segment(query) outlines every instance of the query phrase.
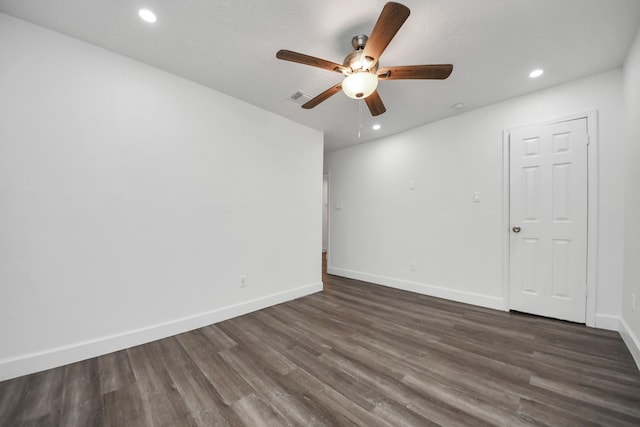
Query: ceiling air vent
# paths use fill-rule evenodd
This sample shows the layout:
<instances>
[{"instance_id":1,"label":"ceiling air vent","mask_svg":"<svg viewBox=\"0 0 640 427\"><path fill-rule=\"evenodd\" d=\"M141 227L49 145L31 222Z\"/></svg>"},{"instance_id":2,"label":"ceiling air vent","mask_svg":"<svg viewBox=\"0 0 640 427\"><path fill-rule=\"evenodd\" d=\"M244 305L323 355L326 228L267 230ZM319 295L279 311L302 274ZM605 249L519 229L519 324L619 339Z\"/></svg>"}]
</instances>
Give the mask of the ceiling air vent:
<instances>
[{"instance_id":1,"label":"ceiling air vent","mask_svg":"<svg viewBox=\"0 0 640 427\"><path fill-rule=\"evenodd\" d=\"M288 99L299 104L303 104L312 98L310 96L299 90L296 90L288 96Z\"/></svg>"}]
</instances>

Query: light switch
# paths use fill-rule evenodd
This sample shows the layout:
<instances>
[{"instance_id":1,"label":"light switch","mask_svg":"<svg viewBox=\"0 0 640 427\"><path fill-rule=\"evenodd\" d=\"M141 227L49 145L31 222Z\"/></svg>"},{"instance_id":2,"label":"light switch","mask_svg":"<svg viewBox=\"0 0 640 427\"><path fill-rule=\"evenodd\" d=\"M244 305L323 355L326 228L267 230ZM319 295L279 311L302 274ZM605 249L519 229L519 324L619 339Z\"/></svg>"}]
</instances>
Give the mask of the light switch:
<instances>
[{"instance_id":1,"label":"light switch","mask_svg":"<svg viewBox=\"0 0 640 427\"><path fill-rule=\"evenodd\" d=\"M473 202L475 203L479 203L480 201L480 192L474 192L473 195Z\"/></svg>"},{"instance_id":2,"label":"light switch","mask_svg":"<svg viewBox=\"0 0 640 427\"><path fill-rule=\"evenodd\" d=\"M338 210L343 210L343 204L335 204L335 209Z\"/></svg>"},{"instance_id":3,"label":"light switch","mask_svg":"<svg viewBox=\"0 0 640 427\"><path fill-rule=\"evenodd\" d=\"M416 189L415 185L415 181L414 180L410 180L409 183L409 190L413 191L414 190Z\"/></svg>"}]
</instances>

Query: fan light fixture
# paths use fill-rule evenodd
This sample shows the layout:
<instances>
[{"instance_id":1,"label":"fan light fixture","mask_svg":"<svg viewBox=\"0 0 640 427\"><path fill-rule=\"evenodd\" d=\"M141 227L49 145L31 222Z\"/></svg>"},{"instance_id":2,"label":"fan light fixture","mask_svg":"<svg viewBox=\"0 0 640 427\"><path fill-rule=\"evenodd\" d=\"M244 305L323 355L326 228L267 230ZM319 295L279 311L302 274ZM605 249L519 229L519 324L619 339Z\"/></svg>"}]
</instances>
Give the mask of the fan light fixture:
<instances>
[{"instance_id":1,"label":"fan light fixture","mask_svg":"<svg viewBox=\"0 0 640 427\"><path fill-rule=\"evenodd\" d=\"M358 71L346 76L342 84L342 90L347 96L353 99L363 99L369 96L376 90L378 83L378 76L367 71Z\"/></svg>"}]
</instances>

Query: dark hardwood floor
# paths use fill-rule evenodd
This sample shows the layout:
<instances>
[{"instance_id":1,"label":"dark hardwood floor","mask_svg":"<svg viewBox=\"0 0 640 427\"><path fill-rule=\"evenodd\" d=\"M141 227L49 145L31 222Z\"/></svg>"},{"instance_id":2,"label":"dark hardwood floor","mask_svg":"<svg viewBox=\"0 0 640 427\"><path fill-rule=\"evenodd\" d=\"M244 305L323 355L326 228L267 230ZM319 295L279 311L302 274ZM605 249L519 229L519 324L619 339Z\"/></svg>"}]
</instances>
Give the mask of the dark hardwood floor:
<instances>
[{"instance_id":1,"label":"dark hardwood floor","mask_svg":"<svg viewBox=\"0 0 640 427\"><path fill-rule=\"evenodd\" d=\"M0 383L0 426L225 426L294 425L429 426L538 425L563 426L640 426L640 374L619 334L539 317L490 310L326 275L324 292L180 335L70 365Z\"/></svg>"}]
</instances>

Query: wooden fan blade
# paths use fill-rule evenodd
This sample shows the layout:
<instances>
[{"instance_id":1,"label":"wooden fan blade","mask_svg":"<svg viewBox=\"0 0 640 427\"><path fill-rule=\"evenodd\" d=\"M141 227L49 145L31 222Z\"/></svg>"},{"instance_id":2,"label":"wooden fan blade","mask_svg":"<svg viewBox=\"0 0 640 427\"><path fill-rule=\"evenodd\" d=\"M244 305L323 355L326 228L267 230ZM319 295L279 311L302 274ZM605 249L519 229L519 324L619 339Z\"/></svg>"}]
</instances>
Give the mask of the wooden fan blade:
<instances>
[{"instance_id":1,"label":"wooden fan blade","mask_svg":"<svg viewBox=\"0 0 640 427\"><path fill-rule=\"evenodd\" d=\"M376 23L364 48L363 57L375 64L379 59L381 55L395 35L407 19L410 13L409 8L401 4L393 2L388 2L384 7Z\"/></svg>"},{"instance_id":2,"label":"wooden fan blade","mask_svg":"<svg viewBox=\"0 0 640 427\"><path fill-rule=\"evenodd\" d=\"M323 92L309 101L302 105L302 108L307 109L311 109L315 107L319 104L337 93L341 91L342 86L342 82L341 82Z\"/></svg>"},{"instance_id":3,"label":"wooden fan blade","mask_svg":"<svg viewBox=\"0 0 640 427\"><path fill-rule=\"evenodd\" d=\"M347 69L343 66L336 63L311 56L287 50L279 50L275 56L279 59L294 62L319 68L327 70L341 73Z\"/></svg>"},{"instance_id":4,"label":"wooden fan blade","mask_svg":"<svg viewBox=\"0 0 640 427\"><path fill-rule=\"evenodd\" d=\"M377 90L370 95L364 99L369 109L372 116L377 116L386 112L386 108L383 103Z\"/></svg>"},{"instance_id":5,"label":"wooden fan blade","mask_svg":"<svg viewBox=\"0 0 640 427\"><path fill-rule=\"evenodd\" d=\"M434 64L432 65L424 65L404 66L386 67L379 70L377 74L380 80L411 79L447 79L453 70L453 64Z\"/></svg>"}]
</instances>

